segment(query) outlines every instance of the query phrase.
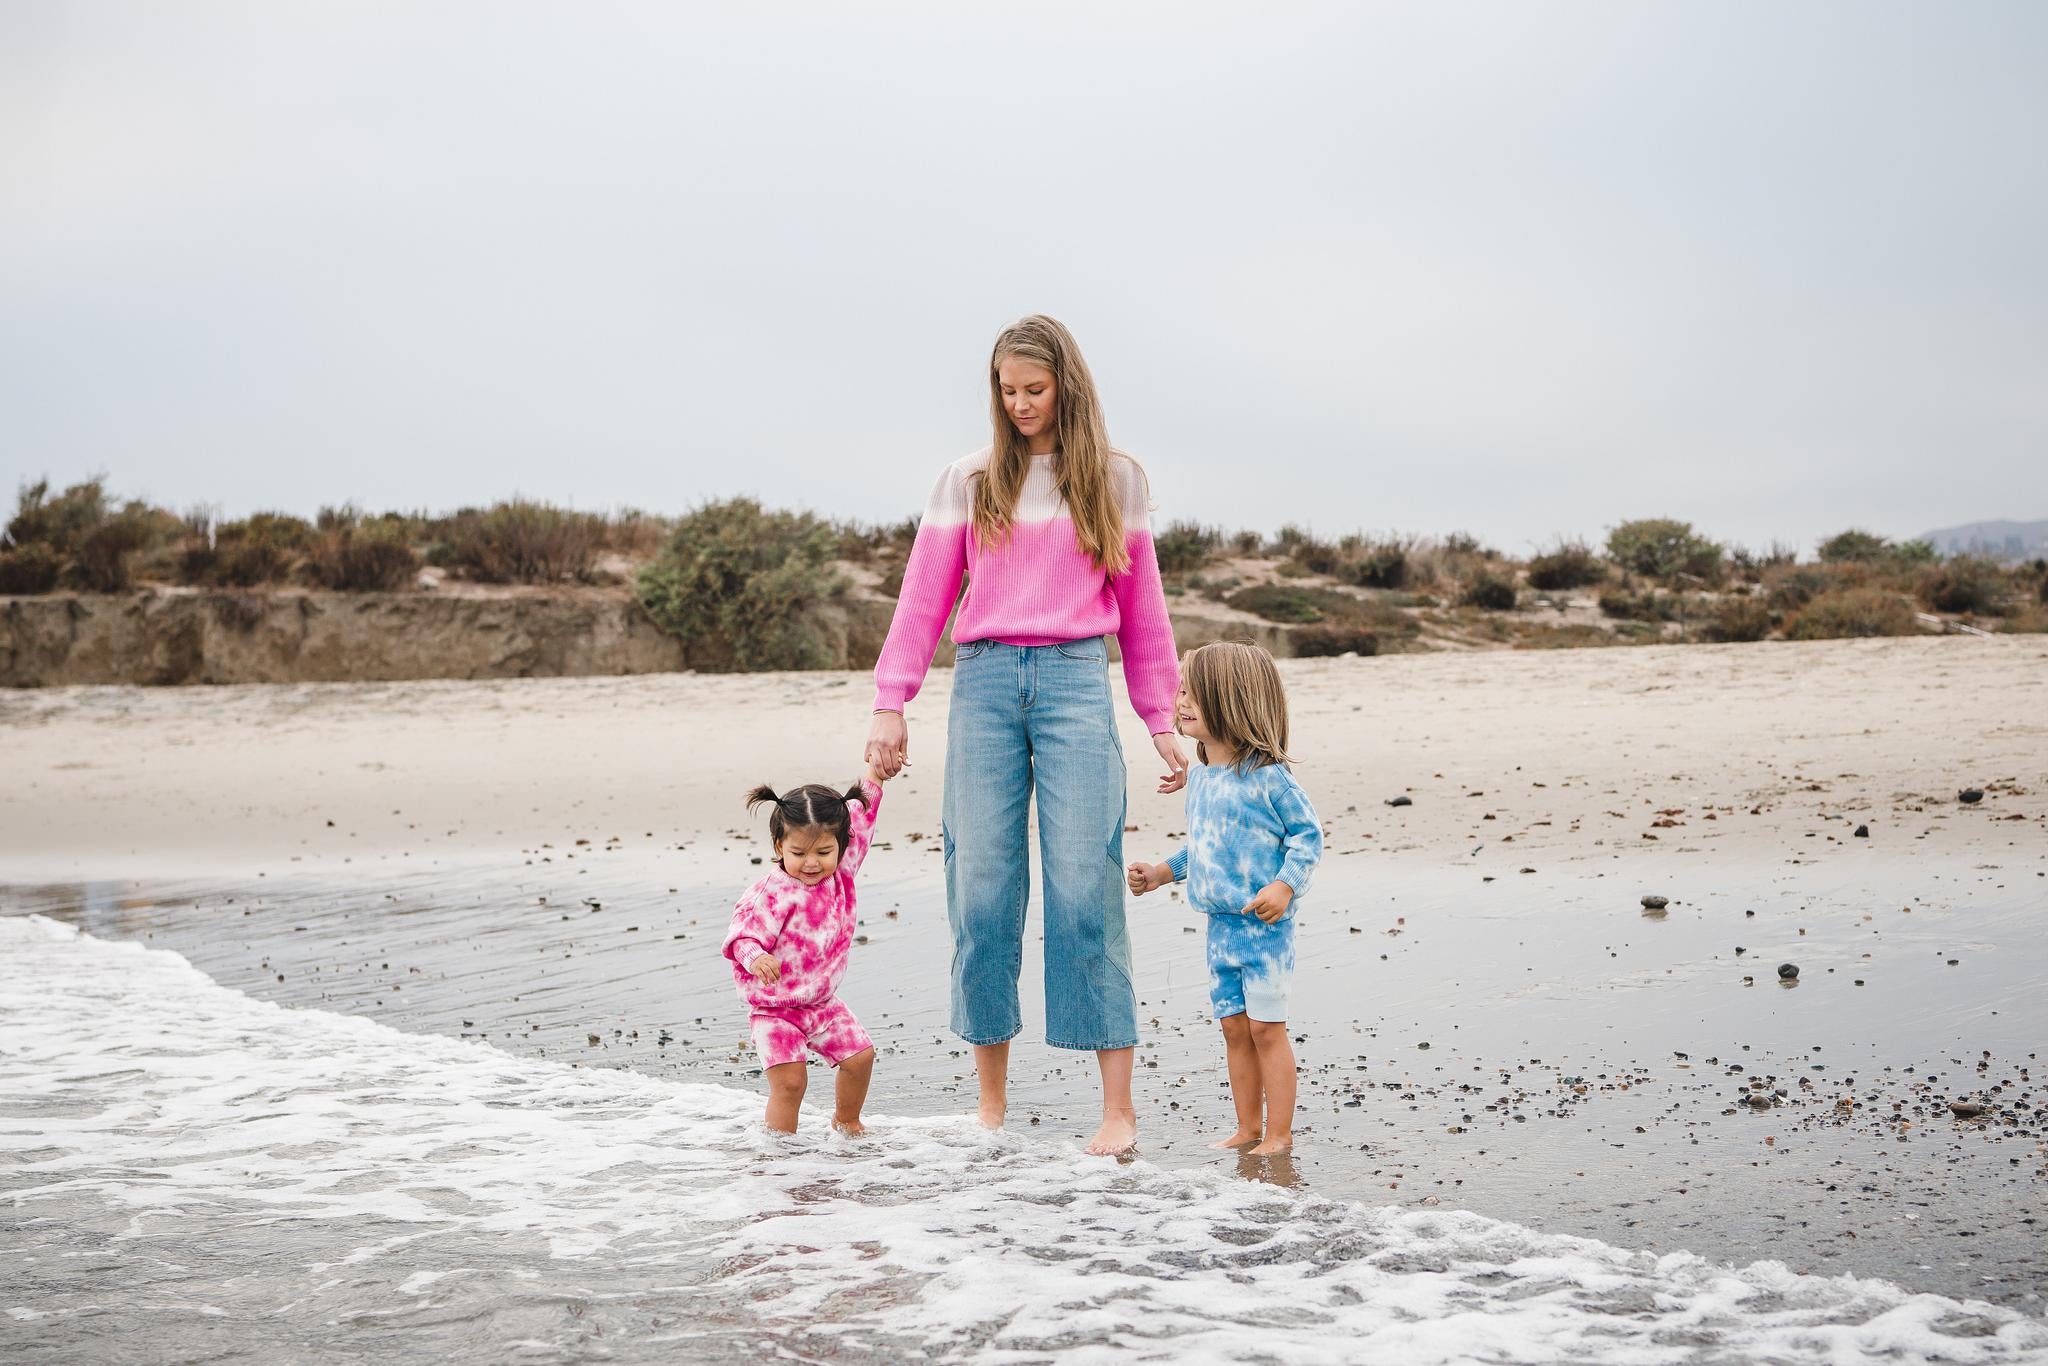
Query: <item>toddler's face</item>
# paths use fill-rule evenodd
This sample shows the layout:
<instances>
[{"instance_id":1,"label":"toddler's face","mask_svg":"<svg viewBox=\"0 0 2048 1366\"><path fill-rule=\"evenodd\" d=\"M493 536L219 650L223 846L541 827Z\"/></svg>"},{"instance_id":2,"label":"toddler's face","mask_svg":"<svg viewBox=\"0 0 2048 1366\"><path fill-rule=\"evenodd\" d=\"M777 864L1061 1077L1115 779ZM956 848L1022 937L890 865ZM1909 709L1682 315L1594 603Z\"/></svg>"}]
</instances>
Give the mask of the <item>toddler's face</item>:
<instances>
[{"instance_id":1,"label":"toddler's face","mask_svg":"<svg viewBox=\"0 0 2048 1366\"><path fill-rule=\"evenodd\" d=\"M1184 736L1199 742L1209 742L1214 739L1203 723L1203 719L1192 695L1184 682L1179 688L1176 699L1176 729Z\"/></svg>"},{"instance_id":2,"label":"toddler's face","mask_svg":"<svg viewBox=\"0 0 2048 1366\"><path fill-rule=\"evenodd\" d=\"M827 827L814 827L788 831L782 840L776 843L775 852L785 871L806 886L815 886L836 872L841 852L836 834Z\"/></svg>"}]
</instances>

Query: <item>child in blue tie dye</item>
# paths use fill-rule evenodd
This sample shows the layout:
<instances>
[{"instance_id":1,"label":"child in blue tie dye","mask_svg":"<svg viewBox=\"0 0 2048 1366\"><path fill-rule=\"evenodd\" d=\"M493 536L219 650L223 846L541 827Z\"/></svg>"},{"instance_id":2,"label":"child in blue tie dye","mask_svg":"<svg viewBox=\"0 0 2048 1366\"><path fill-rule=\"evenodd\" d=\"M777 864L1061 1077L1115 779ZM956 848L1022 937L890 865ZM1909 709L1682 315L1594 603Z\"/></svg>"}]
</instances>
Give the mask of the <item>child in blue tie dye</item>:
<instances>
[{"instance_id":1,"label":"child in blue tie dye","mask_svg":"<svg viewBox=\"0 0 2048 1366\"><path fill-rule=\"evenodd\" d=\"M1214 643L1191 651L1184 657L1177 703L1177 730L1197 742L1198 765L1189 770L1186 801L1187 845L1164 864L1132 863L1126 881L1138 896L1185 879L1190 903L1206 916L1212 1010L1224 1034L1236 1129L1212 1147L1251 1147L1256 1156L1290 1151L1296 1094L1296 1064L1286 1025L1288 993L1295 961L1295 912L1321 854L1322 836L1316 811L1289 769L1287 702L1277 669L1269 653L1249 643Z\"/></svg>"}]
</instances>

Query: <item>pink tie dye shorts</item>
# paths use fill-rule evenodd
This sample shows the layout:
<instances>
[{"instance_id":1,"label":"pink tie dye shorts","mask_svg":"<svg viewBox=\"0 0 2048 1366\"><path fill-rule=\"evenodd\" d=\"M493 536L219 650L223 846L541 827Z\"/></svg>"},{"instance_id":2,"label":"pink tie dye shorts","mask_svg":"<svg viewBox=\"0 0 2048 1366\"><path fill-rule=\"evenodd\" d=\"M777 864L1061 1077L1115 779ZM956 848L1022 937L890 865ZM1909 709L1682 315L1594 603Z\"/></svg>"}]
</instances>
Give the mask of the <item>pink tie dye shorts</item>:
<instances>
[{"instance_id":1,"label":"pink tie dye shorts","mask_svg":"<svg viewBox=\"0 0 2048 1366\"><path fill-rule=\"evenodd\" d=\"M764 1069L805 1060L807 1047L816 1052L833 1067L873 1046L872 1040L850 1009L835 997L814 1005L753 1009L750 1029Z\"/></svg>"}]
</instances>

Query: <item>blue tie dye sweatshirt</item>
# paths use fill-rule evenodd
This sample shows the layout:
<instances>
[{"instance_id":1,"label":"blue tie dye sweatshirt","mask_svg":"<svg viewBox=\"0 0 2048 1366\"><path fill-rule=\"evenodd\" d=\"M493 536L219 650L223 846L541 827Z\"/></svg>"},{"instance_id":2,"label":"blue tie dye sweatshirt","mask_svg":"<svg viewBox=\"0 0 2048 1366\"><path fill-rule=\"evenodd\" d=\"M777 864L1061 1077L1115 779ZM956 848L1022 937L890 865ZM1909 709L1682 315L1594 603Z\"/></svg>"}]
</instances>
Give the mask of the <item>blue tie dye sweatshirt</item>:
<instances>
[{"instance_id":1,"label":"blue tie dye sweatshirt","mask_svg":"<svg viewBox=\"0 0 2048 1366\"><path fill-rule=\"evenodd\" d=\"M1296 894L1287 914L1292 916L1321 856L1322 838L1317 812L1287 767L1273 763L1243 773L1230 766L1197 764L1189 770L1186 801L1187 844L1167 861L1175 881L1186 881L1190 904L1209 915L1239 914L1260 890L1275 880L1286 882Z\"/></svg>"}]
</instances>

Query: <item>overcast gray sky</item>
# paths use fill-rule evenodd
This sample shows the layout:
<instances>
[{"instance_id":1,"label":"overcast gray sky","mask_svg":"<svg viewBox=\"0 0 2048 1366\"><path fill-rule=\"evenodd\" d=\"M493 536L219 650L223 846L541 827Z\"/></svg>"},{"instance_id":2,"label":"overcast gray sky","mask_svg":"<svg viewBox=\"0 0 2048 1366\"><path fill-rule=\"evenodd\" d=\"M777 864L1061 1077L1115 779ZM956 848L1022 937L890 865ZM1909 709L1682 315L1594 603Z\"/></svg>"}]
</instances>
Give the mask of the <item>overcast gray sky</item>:
<instances>
[{"instance_id":1,"label":"overcast gray sky","mask_svg":"<svg viewBox=\"0 0 2048 1366\"><path fill-rule=\"evenodd\" d=\"M35 3L0 5L0 480L109 474L116 488L169 504L309 512L324 502L444 509L510 495L671 511L734 492L869 520L914 513L939 465L987 441L985 352L1005 320L1046 310L1075 328L1104 391L1113 439L1147 463L1162 519L1438 533L1465 528L1511 550L1638 516L1677 515L1733 541L1803 545L1852 523L1898 535L1982 517L2048 518L2048 11L2041 3L1021 4Z\"/></svg>"}]
</instances>

